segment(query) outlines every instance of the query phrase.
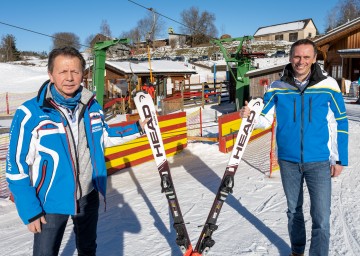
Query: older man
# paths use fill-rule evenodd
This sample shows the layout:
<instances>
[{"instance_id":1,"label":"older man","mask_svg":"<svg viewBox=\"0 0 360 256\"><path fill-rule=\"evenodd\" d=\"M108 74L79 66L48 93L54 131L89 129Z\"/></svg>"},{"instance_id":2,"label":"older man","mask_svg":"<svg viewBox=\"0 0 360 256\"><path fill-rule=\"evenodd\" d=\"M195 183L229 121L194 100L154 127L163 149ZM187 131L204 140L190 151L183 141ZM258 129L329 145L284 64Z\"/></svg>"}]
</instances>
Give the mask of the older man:
<instances>
[{"instance_id":1,"label":"older man","mask_svg":"<svg viewBox=\"0 0 360 256\"><path fill-rule=\"evenodd\" d=\"M50 80L45 82L41 87L37 96L26 102L17 109L10 129L10 144L7 159L6 176L20 217L34 235L33 255L58 255L64 231L70 215L73 221L78 255L96 255L96 245L99 199L99 192L105 197L107 176L104 155L104 147L116 145L139 137L146 121L123 127L111 128L106 124L101 106L96 101L92 92L81 86L85 67L85 60L77 50L71 47L51 50L48 62L48 73Z\"/></svg>"}]
</instances>

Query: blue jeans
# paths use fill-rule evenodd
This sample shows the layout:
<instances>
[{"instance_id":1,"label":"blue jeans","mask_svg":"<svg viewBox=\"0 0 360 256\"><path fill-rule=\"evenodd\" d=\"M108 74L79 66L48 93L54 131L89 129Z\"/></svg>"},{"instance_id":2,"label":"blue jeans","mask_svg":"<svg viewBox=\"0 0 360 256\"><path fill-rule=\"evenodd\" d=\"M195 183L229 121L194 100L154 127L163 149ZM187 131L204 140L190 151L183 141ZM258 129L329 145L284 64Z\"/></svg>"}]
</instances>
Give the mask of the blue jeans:
<instances>
[{"instance_id":1,"label":"blue jeans","mask_svg":"<svg viewBox=\"0 0 360 256\"><path fill-rule=\"evenodd\" d=\"M331 194L331 174L329 161L305 163L295 163L282 160L279 160L280 171L284 190L286 196L288 209L287 211L288 223L288 230L290 238L291 246L292 251L299 254L304 253L306 241L306 235L303 211L303 185L305 180L308 189L310 200L310 214L312 218L312 224L311 241L309 253L310 256L320 255L327 256L329 250L330 228Z\"/></svg>"},{"instance_id":2,"label":"blue jeans","mask_svg":"<svg viewBox=\"0 0 360 256\"><path fill-rule=\"evenodd\" d=\"M96 255L96 250L97 246L96 241L98 216L99 200L99 195L97 191L93 190L92 192L78 200L79 213L77 215L71 216L74 226L74 231L76 238L76 246L79 256L89 256ZM45 217L47 224L42 224L42 232L34 234L33 256L53 256L58 255L61 243L68 219L70 215L58 214L46 214Z\"/></svg>"}]
</instances>

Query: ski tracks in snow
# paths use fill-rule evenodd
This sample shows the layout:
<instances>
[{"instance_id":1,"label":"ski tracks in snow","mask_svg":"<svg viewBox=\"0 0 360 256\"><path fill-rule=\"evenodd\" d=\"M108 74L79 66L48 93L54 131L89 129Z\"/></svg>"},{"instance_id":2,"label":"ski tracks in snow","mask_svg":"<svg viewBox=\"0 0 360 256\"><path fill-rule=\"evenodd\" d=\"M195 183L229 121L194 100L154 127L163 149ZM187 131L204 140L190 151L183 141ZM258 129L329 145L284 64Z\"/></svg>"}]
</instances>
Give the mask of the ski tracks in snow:
<instances>
[{"instance_id":1,"label":"ski tracks in snow","mask_svg":"<svg viewBox=\"0 0 360 256\"><path fill-rule=\"evenodd\" d=\"M338 248L330 253L330 255L344 255L355 256L360 255L360 229L359 225L360 221L360 206L359 202L360 194L360 189L359 180L360 182L359 169L360 161L358 156L359 152L357 151L349 151L349 166L344 167L342 174L338 177L334 178L333 183L332 201L331 230L331 237L335 236L343 239L336 239L338 240L331 239L330 251L333 248ZM360 129L360 123L350 121L349 123L350 134L357 137L360 136L359 127ZM349 141L349 148L358 148L358 145L351 145L354 140L350 138Z\"/></svg>"}]
</instances>

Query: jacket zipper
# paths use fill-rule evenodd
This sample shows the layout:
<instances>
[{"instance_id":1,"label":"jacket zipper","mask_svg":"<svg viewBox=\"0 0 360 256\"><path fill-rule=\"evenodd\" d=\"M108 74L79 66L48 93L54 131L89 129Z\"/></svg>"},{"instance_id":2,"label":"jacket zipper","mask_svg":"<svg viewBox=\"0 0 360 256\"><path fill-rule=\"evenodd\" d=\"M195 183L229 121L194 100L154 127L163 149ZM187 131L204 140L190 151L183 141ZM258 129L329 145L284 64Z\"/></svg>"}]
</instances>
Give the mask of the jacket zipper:
<instances>
[{"instance_id":1,"label":"jacket zipper","mask_svg":"<svg viewBox=\"0 0 360 256\"><path fill-rule=\"evenodd\" d=\"M304 120L304 94L302 91L301 96L301 117L300 130L301 128L300 134L300 138L301 152L300 150L301 156L301 163L303 163L303 158L304 160L303 153L304 147L303 142L304 126L303 128Z\"/></svg>"},{"instance_id":2,"label":"jacket zipper","mask_svg":"<svg viewBox=\"0 0 360 256\"><path fill-rule=\"evenodd\" d=\"M309 101L309 121L311 124L312 120L312 99L310 96Z\"/></svg>"},{"instance_id":3,"label":"jacket zipper","mask_svg":"<svg viewBox=\"0 0 360 256\"><path fill-rule=\"evenodd\" d=\"M293 109L294 107L293 111L294 111L293 117L293 121L296 122L296 98L294 98L293 101Z\"/></svg>"},{"instance_id":4,"label":"jacket zipper","mask_svg":"<svg viewBox=\"0 0 360 256\"><path fill-rule=\"evenodd\" d=\"M74 160L72 156L71 151L69 137L67 130L66 128L65 131L67 140L68 150L70 152L70 156L73 167L73 170L75 182L75 194L74 192L75 213L78 213L79 207L77 197L78 184L80 189L79 174L78 166L78 161L75 161ZM67 120L63 113L51 99L50 101L51 105L60 113L63 119ZM73 143L74 142L74 138L70 127L70 133L73 139ZM75 155L77 155L76 149L76 145L74 143ZM62 123L64 127L66 127L63 120L62 119Z\"/></svg>"},{"instance_id":5,"label":"jacket zipper","mask_svg":"<svg viewBox=\"0 0 360 256\"><path fill-rule=\"evenodd\" d=\"M44 161L41 168L41 179L36 189L36 195L38 195L40 190L41 190L42 186L43 186L46 175L46 171L48 162L49 161L45 160Z\"/></svg>"}]
</instances>

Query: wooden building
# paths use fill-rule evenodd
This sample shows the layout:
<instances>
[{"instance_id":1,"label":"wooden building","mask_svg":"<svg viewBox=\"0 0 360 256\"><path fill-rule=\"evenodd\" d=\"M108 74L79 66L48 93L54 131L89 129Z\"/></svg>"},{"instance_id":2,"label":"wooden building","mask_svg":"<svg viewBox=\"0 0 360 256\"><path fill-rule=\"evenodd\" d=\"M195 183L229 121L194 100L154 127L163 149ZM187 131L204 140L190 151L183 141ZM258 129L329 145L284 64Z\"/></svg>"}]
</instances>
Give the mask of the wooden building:
<instances>
[{"instance_id":1,"label":"wooden building","mask_svg":"<svg viewBox=\"0 0 360 256\"><path fill-rule=\"evenodd\" d=\"M250 82L249 89L249 95L252 97L263 97L270 84L274 81L279 79L284 69L284 67L288 64L282 64L280 65L274 66L267 68L257 69L249 71L245 74L245 77L249 77Z\"/></svg>"},{"instance_id":2,"label":"wooden building","mask_svg":"<svg viewBox=\"0 0 360 256\"><path fill-rule=\"evenodd\" d=\"M352 81L357 81L360 75L359 71L360 69L360 17L359 17L340 26L330 31L323 36L315 40L314 41L318 49L318 59L324 59L324 69L341 84L344 79Z\"/></svg>"},{"instance_id":3,"label":"wooden building","mask_svg":"<svg viewBox=\"0 0 360 256\"><path fill-rule=\"evenodd\" d=\"M309 38L313 38L319 33L312 19L305 19L301 20L295 21L279 24L263 27L258 28L258 29L253 36L256 41L273 41L282 40L292 42L294 42L300 39Z\"/></svg>"},{"instance_id":4,"label":"wooden building","mask_svg":"<svg viewBox=\"0 0 360 256\"><path fill-rule=\"evenodd\" d=\"M95 35L93 39L91 40L90 45L92 48L96 43L106 41L108 40L112 40L114 38L111 38L100 33L97 33L99 34Z\"/></svg>"},{"instance_id":5,"label":"wooden building","mask_svg":"<svg viewBox=\"0 0 360 256\"><path fill-rule=\"evenodd\" d=\"M127 61L105 61L104 94L105 99L114 98L119 97L119 87L122 91L121 92L122 96L130 95L132 91L139 91L144 84L150 85L152 76L153 80L153 83L156 88L156 95L166 97L172 92L175 87L182 83L190 83L190 75L198 73L190 67L185 66L183 62L179 62L163 60L151 61L151 73L150 70L150 66L148 61L135 63ZM92 86L92 65L85 70L85 84L89 89L94 90Z\"/></svg>"}]
</instances>

